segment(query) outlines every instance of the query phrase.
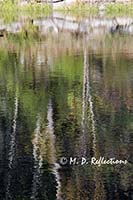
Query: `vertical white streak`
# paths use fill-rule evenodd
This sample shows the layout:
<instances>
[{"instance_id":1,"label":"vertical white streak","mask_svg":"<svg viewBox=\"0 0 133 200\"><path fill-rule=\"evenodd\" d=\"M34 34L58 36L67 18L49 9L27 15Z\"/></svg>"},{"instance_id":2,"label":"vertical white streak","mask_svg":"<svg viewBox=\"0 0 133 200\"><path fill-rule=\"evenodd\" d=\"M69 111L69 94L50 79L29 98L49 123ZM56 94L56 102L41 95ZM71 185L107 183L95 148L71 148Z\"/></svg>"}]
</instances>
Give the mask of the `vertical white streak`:
<instances>
[{"instance_id":1,"label":"vertical white streak","mask_svg":"<svg viewBox=\"0 0 133 200\"><path fill-rule=\"evenodd\" d=\"M54 127L53 116L53 112L51 100L50 99L48 106L48 116L47 114L48 125L47 127L49 135L51 139L51 152L53 156L53 166L52 170L54 175L55 175L56 183L57 183L56 190L56 198L57 200L61 200L61 188L60 175L58 169L59 171L60 166L56 161L56 155L55 142Z\"/></svg>"},{"instance_id":2,"label":"vertical white streak","mask_svg":"<svg viewBox=\"0 0 133 200\"><path fill-rule=\"evenodd\" d=\"M53 174L54 174L57 185L56 186L56 199L58 200L62 199L60 197L61 190L60 175L58 171L58 170L60 167L60 166L56 161L56 157L55 140L54 129L53 112L51 100L50 100L48 105L47 112L47 126L45 131L41 131L42 122L40 114L38 116L36 124L36 128L34 132L33 148L34 166L33 180L32 187L32 192L31 199L33 200L37 200L38 192L38 190L41 184L41 178L42 174L41 171L43 163L43 160L46 155L45 154L47 153L49 157L45 159L48 159L49 163L52 167L51 168ZM45 145L45 149L44 147Z\"/></svg>"},{"instance_id":3,"label":"vertical white streak","mask_svg":"<svg viewBox=\"0 0 133 200\"><path fill-rule=\"evenodd\" d=\"M39 150L39 142L41 127L41 118L39 113L38 115L36 124L36 128L34 132L34 136L33 149L34 167L33 179L32 188L32 192L31 199L36 200L36 197L38 193L37 191L40 184L41 170L43 162L43 158Z\"/></svg>"},{"instance_id":4,"label":"vertical white streak","mask_svg":"<svg viewBox=\"0 0 133 200\"><path fill-rule=\"evenodd\" d=\"M87 99L88 98L87 95L88 97L87 88L88 75L87 70L87 63L86 54L84 54L84 61L83 76L83 93L82 108L82 134L83 132L82 139L82 144L84 144L83 147L84 148L82 154L83 152L84 157L86 154L86 147L85 149L86 141L86 134L85 136L86 132L86 127L87 129L86 125L87 115L86 116L87 112L87 108L88 104Z\"/></svg>"},{"instance_id":5,"label":"vertical white streak","mask_svg":"<svg viewBox=\"0 0 133 200\"><path fill-rule=\"evenodd\" d=\"M14 113L12 125L12 131L10 137L11 137L10 144L9 143L10 147L8 157L9 162L8 167L9 165L10 170L12 170L13 161L15 156L15 148L16 142L15 144L16 136L16 128L17 124L18 108L18 99L17 90L16 93L14 104ZM10 189L11 183L11 175L9 170L7 183L6 194L6 199L11 199Z\"/></svg>"},{"instance_id":6,"label":"vertical white streak","mask_svg":"<svg viewBox=\"0 0 133 200\"><path fill-rule=\"evenodd\" d=\"M38 162L38 152L37 154L38 150L38 147L39 149L38 145L40 133L41 123L41 119L40 115L38 115L36 124L36 128L34 132L34 136L33 151L33 156L35 161Z\"/></svg>"},{"instance_id":7,"label":"vertical white streak","mask_svg":"<svg viewBox=\"0 0 133 200\"><path fill-rule=\"evenodd\" d=\"M90 80L90 76L89 63L88 59L87 50L85 46L84 44L84 64L83 81L83 97L82 114L82 123L83 133L85 133L87 113L88 103L89 105L90 118L92 131L93 141L93 149L95 153L96 145L96 136L95 119L94 113L93 102L91 93Z\"/></svg>"},{"instance_id":8,"label":"vertical white streak","mask_svg":"<svg viewBox=\"0 0 133 200\"><path fill-rule=\"evenodd\" d=\"M17 121L15 120L17 120L18 110L18 97L16 94L15 101L15 107L13 121L12 129L11 138L10 144L9 157L9 168L12 168L13 159L14 159L15 150L15 146L16 132L16 125Z\"/></svg>"}]
</instances>

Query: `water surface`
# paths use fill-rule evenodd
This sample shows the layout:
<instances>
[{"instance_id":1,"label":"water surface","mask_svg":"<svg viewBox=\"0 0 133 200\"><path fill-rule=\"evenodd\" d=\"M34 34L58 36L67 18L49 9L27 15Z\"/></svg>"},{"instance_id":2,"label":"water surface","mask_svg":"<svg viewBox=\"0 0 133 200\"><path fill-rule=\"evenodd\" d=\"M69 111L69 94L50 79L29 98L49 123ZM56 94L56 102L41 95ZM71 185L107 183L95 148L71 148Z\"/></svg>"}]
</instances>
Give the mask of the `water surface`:
<instances>
[{"instance_id":1,"label":"water surface","mask_svg":"<svg viewBox=\"0 0 133 200\"><path fill-rule=\"evenodd\" d=\"M27 21L12 22L12 24L4 24L8 30L0 37L0 152L0 200L7 200L90 200L132 200L131 169L132 156L131 145L131 132L133 128L132 117L133 71L133 40L131 32L124 29L117 31L111 29L106 21L113 20L108 18L103 19L99 18L87 17L82 20L78 19L74 20L69 17L64 19L51 18L27 19ZM60 163L61 157L71 158L86 158L90 161L92 157L98 158L103 157L107 159L111 158L115 158L119 160L128 160L128 164L124 165L101 165L100 167L90 164L81 166L81 164L73 165ZM95 27L86 26L86 20L91 24L96 23Z\"/></svg>"}]
</instances>

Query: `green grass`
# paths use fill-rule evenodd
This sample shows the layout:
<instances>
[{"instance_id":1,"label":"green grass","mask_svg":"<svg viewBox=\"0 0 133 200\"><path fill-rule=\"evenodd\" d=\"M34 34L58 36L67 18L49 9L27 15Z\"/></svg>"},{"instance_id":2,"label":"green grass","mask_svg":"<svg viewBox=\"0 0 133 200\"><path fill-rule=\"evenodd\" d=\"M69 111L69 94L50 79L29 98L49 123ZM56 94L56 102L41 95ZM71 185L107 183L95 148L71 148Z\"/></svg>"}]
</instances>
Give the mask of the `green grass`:
<instances>
[{"instance_id":1,"label":"green grass","mask_svg":"<svg viewBox=\"0 0 133 200\"><path fill-rule=\"evenodd\" d=\"M34 18L35 17L47 16L51 14L52 12L52 8L50 5L46 4L33 3L29 3L25 5L21 6L17 3L18 0L9 0L4 0L4 1L0 3L0 15L4 20L4 21L9 23L15 20L18 16L23 15L30 16ZM93 15L97 15L99 11L98 6L92 6L87 4L83 4L82 2L80 3L75 3L70 6L65 6L61 8L55 9L57 11L62 12L66 14L69 14L79 16ZM108 15L133 15L133 3L131 4L126 5L119 3L115 4L108 4L105 9L105 14Z\"/></svg>"},{"instance_id":2,"label":"green grass","mask_svg":"<svg viewBox=\"0 0 133 200\"><path fill-rule=\"evenodd\" d=\"M84 13L85 15L85 13L94 14L98 14L99 10L98 6L94 5L93 6L86 4L80 3L76 3L72 5L67 7L68 6L61 8L57 9L57 11L66 12L68 12L72 14L80 14ZM127 14L128 15L132 15L133 13L133 3L125 5L121 3L117 3L111 4L112 3L108 4L107 4L105 8L105 14L115 15L119 14L123 15Z\"/></svg>"},{"instance_id":3,"label":"green grass","mask_svg":"<svg viewBox=\"0 0 133 200\"><path fill-rule=\"evenodd\" d=\"M63 12L68 12L74 14L75 14L78 13L76 14L83 13L93 13L91 14L96 13L98 13L98 7L96 6L92 6L87 4L83 4L82 2L80 3L75 3L69 6L63 6L65 7L55 9L55 10Z\"/></svg>"},{"instance_id":4,"label":"green grass","mask_svg":"<svg viewBox=\"0 0 133 200\"><path fill-rule=\"evenodd\" d=\"M2 2L0 2L0 11L6 11L4 12L13 11L11 12L20 11L27 11L31 12L29 11L36 12L49 12L51 10L51 6L47 4L41 4L34 2L36 3L29 3L24 5L20 5L17 0L13 2L12 0L5 0Z\"/></svg>"},{"instance_id":5,"label":"green grass","mask_svg":"<svg viewBox=\"0 0 133 200\"><path fill-rule=\"evenodd\" d=\"M37 13L35 14L40 13L48 13L52 11L52 9L50 5L46 4L39 4L37 3L31 4L30 3L26 5L20 7L19 10L23 11L24 13L24 11L26 12Z\"/></svg>"},{"instance_id":6,"label":"green grass","mask_svg":"<svg viewBox=\"0 0 133 200\"><path fill-rule=\"evenodd\" d=\"M17 18L17 12L18 14L17 8L18 10L17 5L16 3L12 3L12 1L10 0L9 1L5 0L5 1L0 3L0 17L1 17L5 20L3 21L9 23L13 21Z\"/></svg>"},{"instance_id":7,"label":"green grass","mask_svg":"<svg viewBox=\"0 0 133 200\"><path fill-rule=\"evenodd\" d=\"M25 15L30 17L35 18L43 16L48 16L52 11L51 6L50 6L46 4L40 4L36 3L32 4L30 3L26 5L21 6L15 2L14 3L10 0L7 0L2 3L0 3L0 17L2 17L3 18L5 23L10 23L16 20L19 16L23 16Z\"/></svg>"},{"instance_id":8,"label":"green grass","mask_svg":"<svg viewBox=\"0 0 133 200\"><path fill-rule=\"evenodd\" d=\"M15 12L32 12L33 14L36 13L42 13L40 12L46 13L51 12L51 6L47 4L30 3L23 5L19 5L21 4L17 3L17 1L13 3L11 0L5 0L5 1L0 3L0 12L10 12L14 13Z\"/></svg>"},{"instance_id":9,"label":"green grass","mask_svg":"<svg viewBox=\"0 0 133 200\"><path fill-rule=\"evenodd\" d=\"M129 14L127 15L133 14L133 3L125 5L121 3L116 3L118 4L110 4L106 6L106 14L114 15L115 14L124 14L122 15L127 14Z\"/></svg>"}]
</instances>

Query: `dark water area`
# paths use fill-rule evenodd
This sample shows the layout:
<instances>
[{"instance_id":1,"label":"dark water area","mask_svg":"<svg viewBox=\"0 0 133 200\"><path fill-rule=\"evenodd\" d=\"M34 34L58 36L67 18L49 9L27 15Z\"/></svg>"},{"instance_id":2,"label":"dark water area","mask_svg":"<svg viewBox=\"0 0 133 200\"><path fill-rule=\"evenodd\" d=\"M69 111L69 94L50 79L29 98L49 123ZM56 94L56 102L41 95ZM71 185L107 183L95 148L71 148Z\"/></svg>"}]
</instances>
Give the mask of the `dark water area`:
<instances>
[{"instance_id":1,"label":"dark water area","mask_svg":"<svg viewBox=\"0 0 133 200\"><path fill-rule=\"evenodd\" d=\"M39 19L31 22L28 17L27 21L18 32L9 31L5 33L1 32L0 43L0 200L92 200L133 200L132 187L132 134L133 126L132 109L133 103L132 99L133 93L133 35L121 30L112 32L105 29L103 25L91 28L89 34L81 28L74 30L75 22L70 23L70 18L62 30L58 27L52 26L46 33L45 26L40 28ZM127 164L106 164L96 165L90 162L93 157L99 159L103 157L107 160L111 158L115 158L115 160L127 160ZM83 164L82 161L86 159L88 161ZM46 24L50 23L47 18ZM74 157L77 161L75 164Z\"/></svg>"}]
</instances>

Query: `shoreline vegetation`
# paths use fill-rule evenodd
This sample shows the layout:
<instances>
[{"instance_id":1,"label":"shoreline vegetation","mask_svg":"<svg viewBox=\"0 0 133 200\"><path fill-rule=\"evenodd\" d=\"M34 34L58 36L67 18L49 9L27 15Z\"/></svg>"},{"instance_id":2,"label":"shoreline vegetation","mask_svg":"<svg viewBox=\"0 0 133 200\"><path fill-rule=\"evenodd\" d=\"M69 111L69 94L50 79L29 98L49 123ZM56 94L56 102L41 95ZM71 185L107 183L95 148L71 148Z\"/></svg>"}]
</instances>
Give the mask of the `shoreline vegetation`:
<instances>
[{"instance_id":1,"label":"shoreline vegetation","mask_svg":"<svg viewBox=\"0 0 133 200\"><path fill-rule=\"evenodd\" d=\"M10 14L10 13L14 14L20 12L27 12L33 14L37 13L48 14L52 13L52 11L56 11L65 12L73 14L79 13L80 14L84 13L95 14L99 13L99 11L104 11L106 15L107 14L114 14L112 15L119 14L133 14L133 3L124 4L122 3L112 3L98 4L94 4L84 3L80 1L78 1L67 4L67 1L64 2L63 0L52 3L51 1L43 3L33 2L25 3L27 2L20 2L8 0L9 1L0 1L0 12L6 14L6 13Z\"/></svg>"}]
</instances>

